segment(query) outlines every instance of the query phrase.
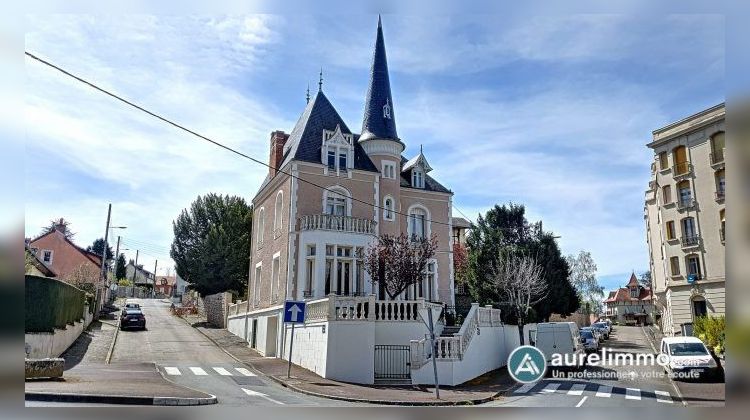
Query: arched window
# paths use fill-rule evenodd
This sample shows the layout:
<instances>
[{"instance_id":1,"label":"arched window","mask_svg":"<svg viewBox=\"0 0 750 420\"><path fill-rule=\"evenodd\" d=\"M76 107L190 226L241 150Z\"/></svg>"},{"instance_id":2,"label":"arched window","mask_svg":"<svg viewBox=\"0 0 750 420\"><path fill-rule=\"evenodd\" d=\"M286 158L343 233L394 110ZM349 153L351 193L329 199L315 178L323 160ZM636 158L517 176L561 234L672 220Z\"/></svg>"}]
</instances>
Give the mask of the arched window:
<instances>
[{"instance_id":1,"label":"arched window","mask_svg":"<svg viewBox=\"0 0 750 420\"><path fill-rule=\"evenodd\" d=\"M721 209L719 214L720 218L720 238L723 244L725 241L725 209Z\"/></svg>"},{"instance_id":2,"label":"arched window","mask_svg":"<svg viewBox=\"0 0 750 420\"><path fill-rule=\"evenodd\" d=\"M327 188L324 192L324 213L339 216L348 216L351 214L350 205L350 193L345 189L338 186Z\"/></svg>"},{"instance_id":3,"label":"arched window","mask_svg":"<svg viewBox=\"0 0 750 420\"><path fill-rule=\"evenodd\" d=\"M674 164L673 171L673 175L681 175L686 174L690 171L690 166L688 162L687 149L685 146L677 146L673 151L673 160Z\"/></svg>"},{"instance_id":4,"label":"arched window","mask_svg":"<svg viewBox=\"0 0 750 420\"><path fill-rule=\"evenodd\" d=\"M429 217L426 209L420 206L415 206L409 209L408 224L408 232L410 237L414 236L418 238L424 238L430 235Z\"/></svg>"},{"instance_id":5,"label":"arched window","mask_svg":"<svg viewBox=\"0 0 750 420\"><path fill-rule=\"evenodd\" d=\"M265 210L263 206L259 210L257 215L258 219L256 226L257 226L257 230L256 237L257 245L262 245L264 241L265 217Z\"/></svg>"},{"instance_id":6,"label":"arched window","mask_svg":"<svg viewBox=\"0 0 750 420\"><path fill-rule=\"evenodd\" d=\"M716 164L724 161L725 137L725 132L719 132L711 136L711 163Z\"/></svg>"},{"instance_id":7,"label":"arched window","mask_svg":"<svg viewBox=\"0 0 750 420\"><path fill-rule=\"evenodd\" d=\"M384 220L390 221L394 220L394 201L392 197L388 196L387 195L384 199L383 205L384 209L383 212L383 216Z\"/></svg>"},{"instance_id":8,"label":"arched window","mask_svg":"<svg viewBox=\"0 0 750 420\"><path fill-rule=\"evenodd\" d=\"M276 196L274 212L274 232L282 228L283 210L283 191L279 191Z\"/></svg>"},{"instance_id":9,"label":"arched window","mask_svg":"<svg viewBox=\"0 0 750 420\"><path fill-rule=\"evenodd\" d=\"M677 184L677 187L680 207L687 207L691 205L692 199L692 193L690 185L690 181L684 180Z\"/></svg>"},{"instance_id":10,"label":"arched window","mask_svg":"<svg viewBox=\"0 0 750 420\"><path fill-rule=\"evenodd\" d=\"M725 170L721 169L715 173L716 193L716 200L723 200L725 196Z\"/></svg>"}]
</instances>

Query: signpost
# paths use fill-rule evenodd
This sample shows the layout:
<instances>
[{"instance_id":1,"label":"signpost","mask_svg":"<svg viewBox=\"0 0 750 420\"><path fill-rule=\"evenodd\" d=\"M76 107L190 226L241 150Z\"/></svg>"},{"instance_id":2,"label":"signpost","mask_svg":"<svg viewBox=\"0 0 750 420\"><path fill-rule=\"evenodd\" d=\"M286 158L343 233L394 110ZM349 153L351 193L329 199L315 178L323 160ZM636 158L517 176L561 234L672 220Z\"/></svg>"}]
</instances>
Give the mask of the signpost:
<instances>
[{"instance_id":1,"label":"signpost","mask_svg":"<svg viewBox=\"0 0 750 420\"><path fill-rule=\"evenodd\" d=\"M284 308L284 323L292 325L290 342L290 346L288 362L288 370L287 375L288 379L290 376L292 361L293 342L294 336L294 330L295 324L302 324L304 323L306 308L306 303L301 301L285 301Z\"/></svg>"},{"instance_id":2,"label":"signpost","mask_svg":"<svg viewBox=\"0 0 750 420\"><path fill-rule=\"evenodd\" d=\"M435 339L433 317L432 308L428 306L428 307L419 310L420 317L427 327L429 332L432 361L434 378L435 390L436 399L440 399L439 394L439 383L437 370L436 363L436 358ZM425 311L427 316L425 318Z\"/></svg>"}]
</instances>

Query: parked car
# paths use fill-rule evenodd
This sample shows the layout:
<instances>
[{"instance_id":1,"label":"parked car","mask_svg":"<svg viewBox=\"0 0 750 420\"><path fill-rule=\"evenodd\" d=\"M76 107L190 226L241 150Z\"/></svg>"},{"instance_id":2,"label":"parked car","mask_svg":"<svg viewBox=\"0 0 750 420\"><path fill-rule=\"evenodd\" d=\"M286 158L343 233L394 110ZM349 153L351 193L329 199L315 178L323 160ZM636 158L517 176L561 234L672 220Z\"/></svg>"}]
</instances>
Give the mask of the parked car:
<instances>
[{"instance_id":1,"label":"parked car","mask_svg":"<svg viewBox=\"0 0 750 420\"><path fill-rule=\"evenodd\" d=\"M120 319L120 329L124 330L128 328L135 328L146 329L146 321L145 316L140 308L127 308L122 311Z\"/></svg>"},{"instance_id":2,"label":"parked car","mask_svg":"<svg viewBox=\"0 0 750 420\"><path fill-rule=\"evenodd\" d=\"M126 301L125 305L125 309L140 309L140 304L134 302L130 302Z\"/></svg>"},{"instance_id":3,"label":"parked car","mask_svg":"<svg viewBox=\"0 0 750 420\"><path fill-rule=\"evenodd\" d=\"M701 340L696 337L690 336L682 336L680 337L667 337L662 339L660 349L660 353L665 354L669 356L669 364L665 367L668 372L675 374L685 374L693 372L697 375L699 379L720 379L723 375L723 369ZM677 379L680 379L679 375L675 375Z\"/></svg>"},{"instance_id":4,"label":"parked car","mask_svg":"<svg viewBox=\"0 0 750 420\"><path fill-rule=\"evenodd\" d=\"M586 353L592 353L598 351L599 343L598 339L594 336L593 331L589 329L587 330L581 329L579 333Z\"/></svg>"},{"instance_id":5,"label":"parked car","mask_svg":"<svg viewBox=\"0 0 750 420\"><path fill-rule=\"evenodd\" d=\"M597 341L597 344L601 343L604 340L600 329L596 329L592 327L583 327L582 326L581 331L587 331L591 332Z\"/></svg>"},{"instance_id":6,"label":"parked car","mask_svg":"<svg viewBox=\"0 0 750 420\"><path fill-rule=\"evenodd\" d=\"M592 324L592 328L596 330L600 331L601 334L604 340L607 340L609 337L609 330L606 324L604 323L597 323L599 322Z\"/></svg>"},{"instance_id":7,"label":"parked car","mask_svg":"<svg viewBox=\"0 0 750 420\"><path fill-rule=\"evenodd\" d=\"M574 322L550 322L537 324L535 342L535 346L545 354L548 362L551 361L554 354L561 354L564 358L566 354L574 354L577 361L581 359L581 355L585 354L585 350L577 326ZM582 366L575 366L580 368Z\"/></svg>"}]
</instances>

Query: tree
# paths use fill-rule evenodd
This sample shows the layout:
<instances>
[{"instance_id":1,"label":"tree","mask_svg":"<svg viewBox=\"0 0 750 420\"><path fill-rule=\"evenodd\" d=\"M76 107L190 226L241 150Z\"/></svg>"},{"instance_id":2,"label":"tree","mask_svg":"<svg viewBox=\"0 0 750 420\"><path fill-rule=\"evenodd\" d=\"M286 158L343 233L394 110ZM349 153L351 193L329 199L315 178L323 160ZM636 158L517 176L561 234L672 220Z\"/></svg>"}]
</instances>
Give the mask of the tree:
<instances>
[{"instance_id":1,"label":"tree","mask_svg":"<svg viewBox=\"0 0 750 420\"><path fill-rule=\"evenodd\" d=\"M84 291L92 294L96 294L96 285L99 281L100 275L99 269L92 264L88 263L83 263L76 267L62 279L64 281Z\"/></svg>"},{"instance_id":2,"label":"tree","mask_svg":"<svg viewBox=\"0 0 750 420\"><path fill-rule=\"evenodd\" d=\"M72 240L75 234L70 229L70 222L63 219L65 218L61 218L57 220L51 220L47 227L43 228L42 234L46 234L56 230L60 231L68 240Z\"/></svg>"},{"instance_id":3,"label":"tree","mask_svg":"<svg viewBox=\"0 0 750 420\"><path fill-rule=\"evenodd\" d=\"M543 300L547 294L547 285L542 276L542 268L532 257L515 255L511 253L504 256L501 252L491 270L492 284L501 300L499 303L513 311L518 323L520 340L520 344L524 345L523 327L533 306Z\"/></svg>"},{"instance_id":4,"label":"tree","mask_svg":"<svg viewBox=\"0 0 750 420\"><path fill-rule=\"evenodd\" d=\"M87 251L91 252L97 255L101 256L103 253L105 242L104 238L97 238L91 246L87 247ZM114 253L111 246L107 245L106 260L106 266L109 267L109 261L111 261L114 255Z\"/></svg>"},{"instance_id":5,"label":"tree","mask_svg":"<svg viewBox=\"0 0 750 420\"><path fill-rule=\"evenodd\" d=\"M456 284L466 284L469 272L469 255L467 249L461 243L455 242L453 245L453 264Z\"/></svg>"},{"instance_id":6,"label":"tree","mask_svg":"<svg viewBox=\"0 0 750 420\"><path fill-rule=\"evenodd\" d=\"M226 291L241 293L247 289L248 263L252 225L252 209L241 197L220 195L211 193L196 199L188 209L183 210L173 223L174 238L169 255L175 262L177 274L194 285L194 289L203 296Z\"/></svg>"},{"instance_id":7,"label":"tree","mask_svg":"<svg viewBox=\"0 0 750 420\"><path fill-rule=\"evenodd\" d=\"M116 262L115 271L115 275L116 279L125 279L127 276L125 257L123 253L121 253L118 257Z\"/></svg>"},{"instance_id":8,"label":"tree","mask_svg":"<svg viewBox=\"0 0 750 420\"><path fill-rule=\"evenodd\" d=\"M502 300L492 278L492 269L496 264L499 255L533 258L542 267L542 277L547 286L547 296L535 304L529 314L530 319L535 319L539 321L547 320L552 313L568 315L576 310L578 306L575 290L569 282L569 268L557 244L555 236L550 232L543 232L541 222L529 223L526 218L524 205L511 204L500 206L496 205L483 216L479 215L477 222L467 236L469 255L468 286L473 299L482 305L497 304ZM503 320L508 323L519 322L511 311L503 311Z\"/></svg>"},{"instance_id":9,"label":"tree","mask_svg":"<svg viewBox=\"0 0 750 420\"><path fill-rule=\"evenodd\" d=\"M578 294L578 299L581 306L588 306L593 313L598 314L602 312L602 300L604 297L604 288L598 284L596 276L597 267L590 253L585 251L581 250L577 256L572 255L568 255L566 259L570 268L570 282L576 290Z\"/></svg>"},{"instance_id":10,"label":"tree","mask_svg":"<svg viewBox=\"0 0 750 420\"><path fill-rule=\"evenodd\" d=\"M643 287L652 288L652 280L651 271L647 271L642 273L639 279L639 281Z\"/></svg>"},{"instance_id":11,"label":"tree","mask_svg":"<svg viewBox=\"0 0 750 420\"><path fill-rule=\"evenodd\" d=\"M423 280L426 267L430 259L434 256L438 244L435 234L430 238L409 237L403 233L399 236L383 235L379 237L377 243L368 247L365 256L365 268L370 276L372 282L381 285L390 298L394 299L409 287Z\"/></svg>"}]
</instances>

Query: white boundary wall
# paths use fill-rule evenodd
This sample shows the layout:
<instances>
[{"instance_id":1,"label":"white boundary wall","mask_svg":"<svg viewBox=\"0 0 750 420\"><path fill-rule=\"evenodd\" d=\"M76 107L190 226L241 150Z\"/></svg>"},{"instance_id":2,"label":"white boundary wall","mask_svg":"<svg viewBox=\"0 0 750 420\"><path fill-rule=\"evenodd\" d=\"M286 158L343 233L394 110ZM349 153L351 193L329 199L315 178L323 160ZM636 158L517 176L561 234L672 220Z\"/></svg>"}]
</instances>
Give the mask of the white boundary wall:
<instances>
[{"instance_id":1,"label":"white boundary wall","mask_svg":"<svg viewBox=\"0 0 750 420\"><path fill-rule=\"evenodd\" d=\"M93 317L89 312L87 304L84 308L84 319L80 321L75 322L74 325L69 325L64 329L55 328L53 332L25 333L25 345L28 350L27 357L32 359L51 358L59 357L80 335L91 322Z\"/></svg>"}]
</instances>

